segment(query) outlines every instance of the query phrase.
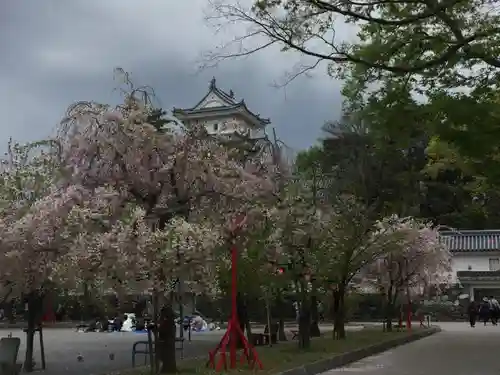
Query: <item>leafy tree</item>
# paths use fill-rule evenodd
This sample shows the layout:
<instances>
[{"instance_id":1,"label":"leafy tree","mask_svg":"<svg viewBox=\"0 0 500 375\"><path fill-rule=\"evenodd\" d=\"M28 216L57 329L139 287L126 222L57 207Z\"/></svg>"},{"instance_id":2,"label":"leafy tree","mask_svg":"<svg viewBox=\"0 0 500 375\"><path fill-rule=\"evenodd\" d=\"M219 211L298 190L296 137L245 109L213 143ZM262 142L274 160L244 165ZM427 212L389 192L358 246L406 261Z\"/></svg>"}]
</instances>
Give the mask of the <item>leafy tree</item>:
<instances>
[{"instance_id":1,"label":"leafy tree","mask_svg":"<svg viewBox=\"0 0 500 375\"><path fill-rule=\"evenodd\" d=\"M307 150L301 151L297 154L295 162L295 170L298 175L307 179L312 179L315 170L320 170L324 163L324 151L322 147L317 145L311 147Z\"/></svg>"},{"instance_id":2,"label":"leafy tree","mask_svg":"<svg viewBox=\"0 0 500 375\"><path fill-rule=\"evenodd\" d=\"M466 1L448 0L439 2L422 0L397 2L371 1L367 2L320 0L255 0L250 8L224 0L212 0L214 15L210 18L216 20L219 27L221 22L245 24L249 26L243 35L238 35L222 49L218 49L207 57L211 61L251 54L273 45L278 45L284 50L293 50L310 57L310 62L299 66L290 76L292 80L296 75L315 68L322 62L329 63L330 72L336 72L348 63L356 64L363 73L369 73L375 80L388 75L419 74L423 81L434 87L438 85L453 86L474 85L477 81L496 82L496 70L500 65L498 58L500 31L497 25L500 17L494 9L495 4L484 0ZM354 42L335 37L343 21L358 27L358 40ZM249 45L240 47L248 39ZM463 74L464 69L472 74ZM259 43L255 46L257 36Z\"/></svg>"},{"instance_id":3,"label":"leafy tree","mask_svg":"<svg viewBox=\"0 0 500 375\"><path fill-rule=\"evenodd\" d=\"M337 178L337 182L347 180L347 189L359 196L365 196L365 202L372 202L378 197L385 203L375 211L387 214L397 212L401 215L413 215L427 218L438 224L461 228L475 228L494 227L498 226L498 195L480 167L480 154L476 153L476 162L470 157L464 156L452 139L459 139L466 143L470 141L467 137L472 131L455 138L451 129L466 129L464 120L460 126L448 126L439 113L437 101L429 103L417 103L412 97L410 87L396 82L385 82L378 90L366 91L364 86L349 81L344 90L346 97L346 108L356 108L355 121L364 123L364 128L351 126L346 129L358 129L357 143L350 141L343 147L341 142L352 136L348 131L340 132L342 122L333 128L331 139L326 138L324 148L330 151L331 157L344 173L344 178ZM469 105L468 110L478 111L477 118L483 118L485 109ZM451 115L458 120L466 116ZM451 101L449 112L453 112ZM328 142L333 144L328 148Z\"/></svg>"},{"instance_id":4,"label":"leafy tree","mask_svg":"<svg viewBox=\"0 0 500 375\"><path fill-rule=\"evenodd\" d=\"M44 198L50 194L54 184L63 173L60 162L57 144L48 139L23 145L10 140L5 158L1 160L0 187L0 231L6 248L0 254L3 272L0 272L0 290L2 303L10 299L24 298L28 305L27 349L25 359L25 367L28 371L32 370L34 331L38 319L41 315L42 302L44 294L49 289L49 281L54 275L54 264L59 258L57 248L51 245L45 246L37 241L37 237L51 218L42 211L51 203ZM70 197L58 197L57 202L67 209L71 203ZM67 231L63 229L51 232L55 243ZM29 226L36 223L38 228Z\"/></svg>"},{"instance_id":5,"label":"leafy tree","mask_svg":"<svg viewBox=\"0 0 500 375\"><path fill-rule=\"evenodd\" d=\"M487 177L489 185L497 185L500 179L496 143L497 134L499 46L500 30L497 25L500 15L495 10L496 2L477 0L464 2L455 0L435 1L422 0L397 2L377 1L373 2L301 0L254 0L250 8L226 0L212 0L212 8L219 27L221 22L247 24L243 35L237 35L232 42L207 55L207 61L212 63L229 58L245 56L277 44L284 51L293 50L305 57L287 77L286 82L324 63L328 64L330 74L344 78L363 86L356 94L356 99L380 85L387 87L391 83L405 86L413 94L417 94L430 104L426 107L433 129L430 133L455 146L467 163L475 169L474 175ZM353 41L335 37L342 21L356 25L358 38ZM366 86L367 82L376 82L375 86ZM348 96L354 98L352 91Z\"/></svg>"},{"instance_id":6,"label":"leafy tree","mask_svg":"<svg viewBox=\"0 0 500 375\"><path fill-rule=\"evenodd\" d=\"M290 266L290 271L286 275L293 284L299 307L299 348L306 349L310 347L311 311L311 265L314 261L314 254L315 248L313 244L318 233L315 229L318 222L315 208L306 197L300 193L303 189L292 184L283 195L272 216L273 230L272 235L278 243L286 261Z\"/></svg>"},{"instance_id":7,"label":"leafy tree","mask_svg":"<svg viewBox=\"0 0 500 375\"><path fill-rule=\"evenodd\" d=\"M483 187L490 186L500 186L499 160L499 151L496 140L500 134L500 128L499 124L500 114L498 107L499 97L498 90L494 88L490 89L479 87L467 94L458 93L454 94L442 91L434 93L431 97L429 108L437 120L433 122L436 136L429 150L446 162L458 164L460 168L471 175L479 176L485 181L479 181Z\"/></svg>"},{"instance_id":8,"label":"leafy tree","mask_svg":"<svg viewBox=\"0 0 500 375\"><path fill-rule=\"evenodd\" d=\"M323 149L322 164L328 166L329 171L334 177L330 188L337 192L353 194L375 213L375 219L378 214L383 215L398 212L402 215L417 215L422 193L421 187L424 176L421 172L427 162L425 151L428 136L425 127L425 110L415 102L406 88L395 85L382 88L366 98L355 97L356 92L350 91L344 105L344 114L340 121L328 124L325 129L327 135L323 141Z\"/></svg>"},{"instance_id":9,"label":"leafy tree","mask_svg":"<svg viewBox=\"0 0 500 375\"><path fill-rule=\"evenodd\" d=\"M167 112L160 108L154 108L154 110L153 108L148 116L147 121L147 122L153 126L157 131L161 132L165 131L165 126L170 123L172 122L172 121L166 118L167 114Z\"/></svg>"},{"instance_id":10,"label":"leafy tree","mask_svg":"<svg viewBox=\"0 0 500 375\"><path fill-rule=\"evenodd\" d=\"M361 204L352 196L340 196L332 206L321 211L318 239L316 241L315 262L315 275L325 289L332 290L332 295L334 310L334 338L345 339L346 296L348 288L363 269L371 264L385 252L388 238L385 231L378 231L365 206Z\"/></svg>"},{"instance_id":11,"label":"leafy tree","mask_svg":"<svg viewBox=\"0 0 500 375\"><path fill-rule=\"evenodd\" d=\"M261 215L257 212L252 213L260 217L253 216L253 221L260 224L254 226L243 235L239 237L237 245L240 252L238 260L238 274L237 274L239 322L243 333L245 330L249 340L251 339L251 329L248 308L250 301L266 299L275 292L276 288L282 286L284 277L279 277L275 274L278 261L274 252L275 244L269 242L268 240L271 235L272 225L267 216ZM229 298L231 291L231 267L230 256L228 252L228 244L218 249L217 260L218 265L217 270L218 283L222 294Z\"/></svg>"},{"instance_id":12,"label":"leafy tree","mask_svg":"<svg viewBox=\"0 0 500 375\"><path fill-rule=\"evenodd\" d=\"M325 157L325 152L321 146L314 146L306 150L302 151L297 155L294 167L295 174L294 178L304 189L300 194L307 192L306 196L309 200L305 203L310 205L314 212L331 200L332 191L331 188L333 174L329 172L329 165ZM318 308L320 300L319 296L322 285L315 276L310 279L311 286L310 301L311 326L309 334L313 337L321 336L319 325L320 315ZM318 245L312 240L308 243L309 247L316 250Z\"/></svg>"}]
</instances>

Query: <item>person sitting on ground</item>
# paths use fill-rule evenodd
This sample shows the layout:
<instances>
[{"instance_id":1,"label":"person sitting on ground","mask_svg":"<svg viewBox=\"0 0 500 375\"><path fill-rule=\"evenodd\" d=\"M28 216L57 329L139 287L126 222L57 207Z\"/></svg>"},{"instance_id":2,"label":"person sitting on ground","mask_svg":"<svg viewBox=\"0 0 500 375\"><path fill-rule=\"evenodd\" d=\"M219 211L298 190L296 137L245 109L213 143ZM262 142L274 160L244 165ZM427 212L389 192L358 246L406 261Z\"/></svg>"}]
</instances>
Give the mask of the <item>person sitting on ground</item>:
<instances>
[{"instance_id":1,"label":"person sitting on ground","mask_svg":"<svg viewBox=\"0 0 500 375\"><path fill-rule=\"evenodd\" d=\"M145 326L145 322L144 318L138 318L135 327L136 331L143 331L147 328Z\"/></svg>"},{"instance_id":2,"label":"person sitting on ground","mask_svg":"<svg viewBox=\"0 0 500 375\"><path fill-rule=\"evenodd\" d=\"M114 318L113 325L113 331L119 332L119 330L120 332L123 324L123 321L122 317L118 316Z\"/></svg>"},{"instance_id":3,"label":"person sitting on ground","mask_svg":"<svg viewBox=\"0 0 500 375\"><path fill-rule=\"evenodd\" d=\"M110 321L109 323L109 319L106 315L105 317L101 319L101 323L100 326L101 332L107 332L109 329Z\"/></svg>"},{"instance_id":4,"label":"person sitting on ground","mask_svg":"<svg viewBox=\"0 0 500 375\"><path fill-rule=\"evenodd\" d=\"M206 321L199 315L195 315L192 320L193 328L193 330L198 332L207 330L208 329L208 325Z\"/></svg>"},{"instance_id":5,"label":"person sitting on ground","mask_svg":"<svg viewBox=\"0 0 500 375\"><path fill-rule=\"evenodd\" d=\"M88 333L89 332L96 332L100 323L98 319L97 319L90 321L88 326L85 328L84 332Z\"/></svg>"}]
</instances>

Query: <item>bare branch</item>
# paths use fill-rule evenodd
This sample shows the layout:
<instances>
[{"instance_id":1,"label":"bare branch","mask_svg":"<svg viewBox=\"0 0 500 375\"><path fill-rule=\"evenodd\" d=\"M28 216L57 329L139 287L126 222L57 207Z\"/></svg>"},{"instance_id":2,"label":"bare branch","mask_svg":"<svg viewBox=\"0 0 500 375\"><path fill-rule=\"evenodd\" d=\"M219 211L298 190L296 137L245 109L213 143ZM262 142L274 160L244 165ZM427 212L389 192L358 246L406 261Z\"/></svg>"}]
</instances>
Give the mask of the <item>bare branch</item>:
<instances>
[{"instance_id":1,"label":"bare branch","mask_svg":"<svg viewBox=\"0 0 500 375\"><path fill-rule=\"evenodd\" d=\"M323 60L321 59L316 59L315 63L309 64L304 64L300 63L295 66L292 72L286 74L283 81L280 83L276 83L274 86L278 88L282 88L286 86L292 82L299 77L304 75L308 78L310 72L316 69Z\"/></svg>"},{"instance_id":2,"label":"bare branch","mask_svg":"<svg viewBox=\"0 0 500 375\"><path fill-rule=\"evenodd\" d=\"M243 25L247 27L243 35L238 36L228 43L205 55L205 62L201 67L214 66L228 58L246 57L278 44L283 51L294 51L314 59L313 63L294 70L280 86L284 86L302 74L308 73L323 61L342 65L356 64L375 71L388 72L399 75L414 74L426 74L430 71L445 67L449 70L469 67L479 61L491 67L500 67L496 51L491 50L491 37L500 37L500 28L495 26L498 16L488 14L481 5L484 1L478 0L476 5L466 3L465 0L392 0L370 1L330 0L285 0L278 2L267 0L256 0L252 8L245 8L239 3L230 3L226 0L210 0L210 5L215 15L207 17L207 21L217 21L217 31L226 26ZM343 41L335 41L336 28L341 20L359 25L365 32L367 39L353 44ZM369 52L380 45L385 45L383 54L359 52L365 48ZM479 25L465 20L479 18ZM247 41L254 44L251 48L244 45Z\"/></svg>"}]
</instances>

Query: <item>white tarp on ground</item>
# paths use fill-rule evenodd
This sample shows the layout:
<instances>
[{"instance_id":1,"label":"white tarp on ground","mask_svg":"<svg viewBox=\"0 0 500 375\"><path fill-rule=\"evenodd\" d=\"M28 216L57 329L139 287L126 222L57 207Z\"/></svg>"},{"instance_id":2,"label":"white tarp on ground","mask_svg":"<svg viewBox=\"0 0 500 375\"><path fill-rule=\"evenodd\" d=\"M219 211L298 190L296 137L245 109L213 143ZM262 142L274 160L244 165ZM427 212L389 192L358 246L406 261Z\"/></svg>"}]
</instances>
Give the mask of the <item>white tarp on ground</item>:
<instances>
[{"instance_id":1,"label":"white tarp on ground","mask_svg":"<svg viewBox=\"0 0 500 375\"><path fill-rule=\"evenodd\" d=\"M199 315L195 315L192 320L192 329L196 331L204 331L208 329L208 325L206 321L200 316Z\"/></svg>"},{"instance_id":2,"label":"white tarp on ground","mask_svg":"<svg viewBox=\"0 0 500 375\"><path fill-rule=\"evenodd\" d=\"M133 313L126 313L127 318L123 323L121 330L123 332L132 332L135 328L135 314Z\"/></svg>"}]
</instances>

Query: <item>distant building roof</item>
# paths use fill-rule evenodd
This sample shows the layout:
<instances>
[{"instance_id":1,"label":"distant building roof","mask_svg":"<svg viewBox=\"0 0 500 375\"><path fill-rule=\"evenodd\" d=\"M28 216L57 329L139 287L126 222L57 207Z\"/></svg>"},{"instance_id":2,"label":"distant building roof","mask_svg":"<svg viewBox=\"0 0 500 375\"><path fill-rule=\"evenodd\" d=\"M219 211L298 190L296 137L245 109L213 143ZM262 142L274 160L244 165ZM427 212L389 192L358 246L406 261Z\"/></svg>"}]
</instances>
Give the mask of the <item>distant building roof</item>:
<instances>
[{"instance_id":1,"label":"distant building roof","mask_svg":"<svg viewBox=\"0 0 500 375\"><path fill-rule=\"evenodd\" d=\"M479 252L500 251L500 230L459 230L455 231L441 231L440 235L443 242L451 252Z\"/></svg>"},{"instance_id":2,"label":"distant building roof","mask_svg":"<svg viewBox=\"0 0 500 375\"><path fill-rule=\"evenodd\" d=\"M458 271L457 276L460 280L465 281L471 280L478 281L496 281L500 280L500 271Z\"/></svg>"},{"instance_id":3,"label":"distant building roof","mask_svg":"<svg viewBox=\"0 0 500 375\"><path fill-rule=\"evenodd\" d=\"M266 118L261 118L259 114L256 114L249 110L244 100L237 102L234 97L234 94L232 90L228 93L217 87L215 77L210 82L209 90L203 98L192 108L173 108L173 114L182 121L184 118L189 117L206 116L212 114L218 114L225 113L229 114L239 112L246 112L246 114L253 118L254 122L264 125L270 124L270 119ZM210 107L198 108L200 105L212 92L221 99L227 105Z\"/></svg>"},{"instance_id":4,"label":"distant building roof","mask_svg":"<svg viewBox=\"0 0 500 375\"><path fill-rule=\"evenodd\" d=\"M236 102L234 97L234 93L231 89L229 93L227 93L223 90L217 87L215 78L214 76L210 82L209 89L209 90L205 96L193 107L191 108L193 109L197 107L207 98L210 93L214 93L229 104L234 104L238 103Z\"/></svg>"}]
</instances>

